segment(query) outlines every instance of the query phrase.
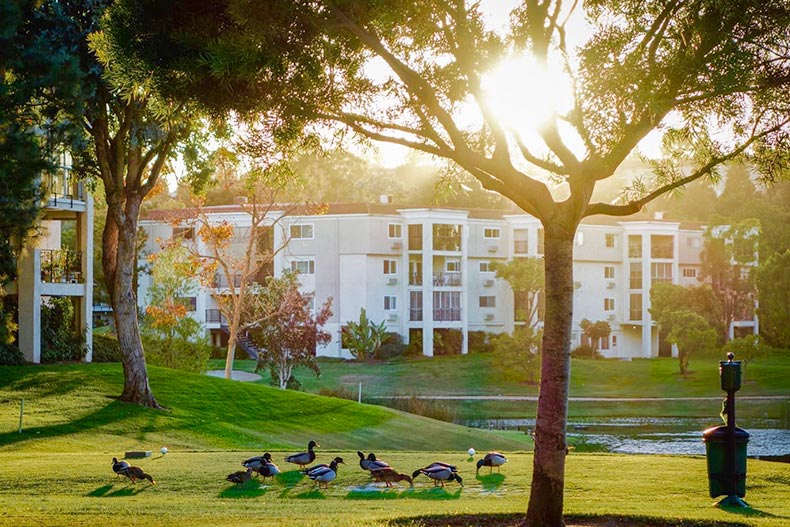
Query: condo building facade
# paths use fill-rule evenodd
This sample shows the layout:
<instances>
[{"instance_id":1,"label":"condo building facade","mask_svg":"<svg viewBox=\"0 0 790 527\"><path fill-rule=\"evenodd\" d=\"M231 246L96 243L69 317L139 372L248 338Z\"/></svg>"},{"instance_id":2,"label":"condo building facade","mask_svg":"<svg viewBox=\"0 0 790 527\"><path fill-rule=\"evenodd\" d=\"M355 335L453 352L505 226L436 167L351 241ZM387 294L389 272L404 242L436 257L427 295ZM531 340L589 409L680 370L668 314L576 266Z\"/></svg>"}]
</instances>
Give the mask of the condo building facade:
<instances>
[{"instance_id":1,"label":"condo building facade","mask_svg":"<svg viewBox=\"0 0 790 527\"><path fill-rule=\"evenodd\" d=\"M331 296L333 315L325 328L333 336L331 343L316 350L318 356L350 358L340 339L342 325L358 320L361 307L374 322L385 321L388 331L399 334L405 343L420 341L423 355L434 356L436 336L449 329L461 334L459 353L469 353L469 332L511 333L518 324L519 301L506 281L495 276L490 264L517 258L543 258L543 232L539 220L527 214L494 210L464 210L449 208L404 208L384 201L376 204L332 204L320 214L284 215L282 211L271 210L270 247L282 247L259 278L268 273L278 276L287 269L298 270L301 291L313 293L318 304ZM689 286L701 284L700 278L704 225L657 218L649 221L595 216L582 222L574 239L574 285L573 346L585 343L580 321L608 321L612 334L596 344L603 357L624 359L673 355L672 347L663 341L650 315L650 287L659 281ZM140 261L160 249L159 241L178 236L202 249L188 213L180 212L181 220L166 219L166 213L152 212L139 223L148 236ZM222 346L225 322L212 296L233 285L219 275L213 289L201 288L189 300L193 316L205 325L214 345ZM239 234L233 239L242 247L251 219L242 204L204 208L201 214L212 222L229 222ZM138 300L142 310L146 305L152 277L143 274L139 281ZM757 332L757 320L738 321L739 328Z\"/></svg>"}]
</instances>

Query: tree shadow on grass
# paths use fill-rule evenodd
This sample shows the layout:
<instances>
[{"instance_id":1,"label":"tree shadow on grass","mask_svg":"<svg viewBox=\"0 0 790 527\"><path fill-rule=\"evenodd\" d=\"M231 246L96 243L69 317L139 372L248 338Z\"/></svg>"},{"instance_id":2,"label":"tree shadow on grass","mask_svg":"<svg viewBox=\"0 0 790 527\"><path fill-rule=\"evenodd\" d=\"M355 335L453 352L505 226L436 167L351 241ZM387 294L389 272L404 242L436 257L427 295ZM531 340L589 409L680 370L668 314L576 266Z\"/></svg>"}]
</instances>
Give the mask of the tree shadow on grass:
<instances>
[{"instance_id":1,"label":"tree shadow on grass","mask_svg":"<svg viewBox=\"0 0 790 527\"><path fill-rule=\"evenodd\" d=\"M434 487L420 490L409 489L408 493L408 497L425 500L448 500L459 499L463 490L460 486L455 492L449 492L443 487Z\"/></svg>"},{"instance_id":2,"label":"tree shadow on grass","mask_svg":"<svg viewBox=\"0 0 790 527\"><path fill-rule=\"evenodd\" d=\"M494 491L501 487L506 479L505 475L498 473L491 473L493 474L484 475L482 476L478 474L475 478L482 484L484 491Z\"/></svg>"},{"instance_id":3,"label":"tree shadow on grass","mask_svg":"<svg viewBox=\"0 0 790 527\"><path fill-rule=\"evenodd\" d=\"M525 517L524 513L496 513L492 514L462 514L454 515L450 514L404 517L390 520L390 524L394 526L449 527L468 527L484 525L488 527L516 527L521 525ZM638 516L623 516L565 515L564 520L566 525L571 526L598 527L703 527L707 526L714 527L722 524L716 521L707 522L696 520L671 520ZM727 523L727 527L746 527L745 523Z\"/></svg>"}]
</instances>

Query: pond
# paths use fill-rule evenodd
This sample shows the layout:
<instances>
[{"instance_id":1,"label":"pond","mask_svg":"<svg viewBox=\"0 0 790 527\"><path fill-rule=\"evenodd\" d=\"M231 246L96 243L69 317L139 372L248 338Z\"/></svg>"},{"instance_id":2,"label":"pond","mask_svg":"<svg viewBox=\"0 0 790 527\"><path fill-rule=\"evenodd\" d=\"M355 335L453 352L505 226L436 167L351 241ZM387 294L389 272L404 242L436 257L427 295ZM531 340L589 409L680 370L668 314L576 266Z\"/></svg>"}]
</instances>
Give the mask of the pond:
<instances>
[{"instance_id":1,"label":"pond","mask_svg":"<svg viewBox=\"0 0 790 527\"><path fill-rule=\"evenodd\" d=\"M710 427L723 425L722 421L714 419L648 418L612 418L570 422L568 426L568 442L582 450L595 450L619 453L704 455L705 447L702 441L702 431ZM747 451L749 457L780 456L790 456L790 430L783 428L779 420L763 419L738 421L738 426L746 430L750 435ZM466 422L467 426L490 429L522 430L528 433L535 428L535 419L495 419Z\"/></svg>"}]
</instances>

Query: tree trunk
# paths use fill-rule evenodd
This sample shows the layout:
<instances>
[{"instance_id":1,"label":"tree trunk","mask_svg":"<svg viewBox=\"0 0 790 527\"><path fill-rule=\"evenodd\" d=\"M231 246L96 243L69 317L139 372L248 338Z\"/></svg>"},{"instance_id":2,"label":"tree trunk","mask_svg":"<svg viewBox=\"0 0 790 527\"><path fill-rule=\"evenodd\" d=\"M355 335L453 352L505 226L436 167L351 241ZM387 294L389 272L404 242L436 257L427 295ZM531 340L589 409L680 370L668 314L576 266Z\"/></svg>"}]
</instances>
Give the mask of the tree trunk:
<instances>
[{"instance_id":1,"label":"tree trunk","mask_svg":"<svg viewBox=\"0 0 790 527\"><path fill-rule=\"evenodd\" d=\"M235 350L237 342L239 325L234 316L229 325L228 331L229 335L228 340L228 344L226 356L226 361L224 374L224 378L230 380L232 377L233 364L235 359Z\"/></svg>"},{"instance_id":2,"label":"tree trunk","mask_svg":"<svg viewBox=\"0 0 790 527\"><path fill-rule=\"evenodd\" d=\"M135 403L152 408L160 408L152 393L149 385L146 364L139 331L136 295L133 288L133 277L136 265L136 256L137 222L139 210L139 204L127 204L127 210L120 214L115 214L109 209L103 237L103 264L105 276L111 284L110 289L110 299L113 310L118 340L123 359L124 388L119 400ZM122 216L128 224L121 226L117 225L114 217ZM108 208L119 205L108 200Z\"/></svg>"},{"instance_id":3,"label":"tree trunk","mask_svg":"<svg viewBox=\"0 0 790 527\"><path fill-rule=\"evenodd\" d=\"M535 447L530 497L525 524L530 527L563 527L563 497L565 462L567 451L566 439L567 407L570 371L570 341L572 320L573 290L572 258L574 229L554 223L545 226L545 282L546 306L545 323L542 344L542 357L540 387L535 433Z\"/></svg>"}]
</instances>

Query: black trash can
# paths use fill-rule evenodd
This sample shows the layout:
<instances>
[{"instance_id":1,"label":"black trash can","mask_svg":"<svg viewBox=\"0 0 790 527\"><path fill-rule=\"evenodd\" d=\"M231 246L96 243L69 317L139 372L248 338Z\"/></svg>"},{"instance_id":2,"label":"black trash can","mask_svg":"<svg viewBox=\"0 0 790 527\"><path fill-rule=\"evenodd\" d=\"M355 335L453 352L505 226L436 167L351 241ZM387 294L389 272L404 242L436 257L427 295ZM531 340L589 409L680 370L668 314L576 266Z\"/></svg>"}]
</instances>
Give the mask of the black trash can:
<instances>
[{"instance_id":1,"label":"black trash can","mask_svg":"<svg viewBox=\"0 0 790 527\"><path fill-rule=\"evenodd\" d=\"M727 426L720 426L707 429L702 433L706 448L707 467L710 497L714 498L718 496L727 494L727 481L728 477L726 464L728 433ZM746 466L747 454L747 445L750 435L744 430L735 426L735 466L736 492L738 497L745 497Z\"/></svg>"}]
</instances>

